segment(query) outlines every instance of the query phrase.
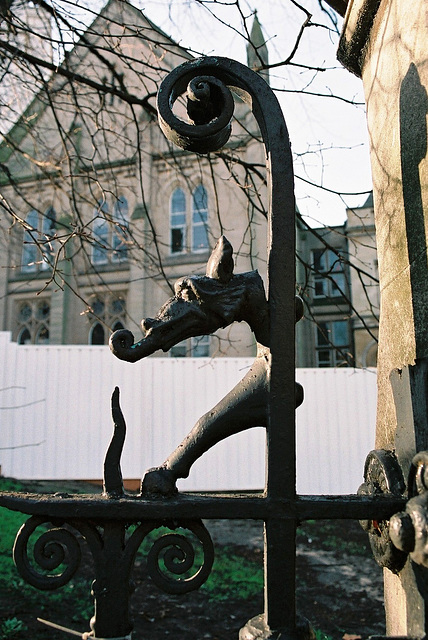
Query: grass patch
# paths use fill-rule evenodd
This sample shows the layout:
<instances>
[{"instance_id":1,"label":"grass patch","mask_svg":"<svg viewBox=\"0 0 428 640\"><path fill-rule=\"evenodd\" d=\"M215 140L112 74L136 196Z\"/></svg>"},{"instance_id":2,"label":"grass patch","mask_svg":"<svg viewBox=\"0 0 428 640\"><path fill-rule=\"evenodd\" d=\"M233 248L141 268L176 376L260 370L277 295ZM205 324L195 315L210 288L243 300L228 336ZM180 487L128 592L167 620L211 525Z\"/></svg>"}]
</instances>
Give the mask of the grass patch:
<instances>
[{"instance_id":1,"label":"grass patch","mask_svg":"<svg viewBox=\"0 0 428 640\"><path fill-rule=\"evenodd\" d=\"M12 554L12 549L16 535L22 524L28 519L28 515L2 508L0 510L1 529L0 544L0 584L15 580L17 575L16 569L13 563ZM0 478L0 491L18 491L23 489L21 484L13 480Z\"/></svg>"},{"instance_id":2,"label":"grass patch","mask_svg":"<svg viewBox=\"0 0 428 640\"><path fill-rule=\"evenodd\" d=\"M10 638L16 637L18 633L28 630L26 626L22 621L15 617L5 619L0 625L0 636L1 640L6 640Z\"/></svg>"},{"instance_id":3,"label":"grass patch","mask_svg":"<svg viewBox=\"0 0 428 640\"><path fill-rule=\"evenodd\" d=\"M206 592L212 601L223 601L231 599L245 600L262 594L264 579L262 566L258 563L234 554L229 548L223 547L218 550L212 571L206 583L203 585L202 590Z\"/></svg>"}]
</instances>

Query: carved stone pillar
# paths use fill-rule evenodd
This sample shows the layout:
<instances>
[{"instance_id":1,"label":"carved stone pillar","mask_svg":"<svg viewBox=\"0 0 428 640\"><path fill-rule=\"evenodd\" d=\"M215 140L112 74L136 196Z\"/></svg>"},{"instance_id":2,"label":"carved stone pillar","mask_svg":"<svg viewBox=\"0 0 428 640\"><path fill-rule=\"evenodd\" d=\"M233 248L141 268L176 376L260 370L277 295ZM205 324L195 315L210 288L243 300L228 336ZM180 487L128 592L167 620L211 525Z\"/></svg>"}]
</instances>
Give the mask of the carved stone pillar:
<instances>
[{"instance_id":1,"label":"carved stone pillar","mask_svg":"<svg viewBox=\"0 0 428 640\"><path fill-rule=\"evenodd\" d=\"M428 267L427 260L428 202L427 113L428 62L426 44L428 40L428 9L425 0L415 0L410 11L407 0L350 0L348 7L338 57L347 68L362 77L367 105L367 117L370 140L381 297L378 367L378 412L375 448L394 449L406 478L410 460L417 451L428 449L427 390L426 359L428 355ZM385 599L388 635L424 636L426 632L427 598L425 587L427 570L414 565L410 560L397 576L385 568Z\"/></svg>"}]
</instances>

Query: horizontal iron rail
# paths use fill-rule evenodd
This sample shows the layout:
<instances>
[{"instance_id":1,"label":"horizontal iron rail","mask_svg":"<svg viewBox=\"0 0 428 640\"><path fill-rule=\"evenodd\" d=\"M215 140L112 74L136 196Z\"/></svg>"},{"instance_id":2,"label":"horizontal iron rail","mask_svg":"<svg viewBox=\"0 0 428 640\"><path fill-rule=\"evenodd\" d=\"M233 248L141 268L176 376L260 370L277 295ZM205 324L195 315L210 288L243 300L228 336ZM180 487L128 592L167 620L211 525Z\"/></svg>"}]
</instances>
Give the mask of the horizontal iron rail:
<instances>
[{"instance_id":1,"label":"horizontal iron rail","mask_svg":"<svg viewBox=\"0 0 428 640\"><path fill-rule=\"evenodd\" d=\"M292 500L268 497L261 493L185 493L165 501L149 500L131 496L126 496L120 499L112 499L101 495L67 494L56 495L3 492L0 496L0 506L31 515L41 515L53 518L77 518L132 521L152 520L207 519L243 519L268 520L272 518L305 520L314 519L373 519L379 521L388 519L395 513L403 509L406 502L404 497L389 495L362 496L358 495L301 495Z\"/></svg>"}]
</instances>

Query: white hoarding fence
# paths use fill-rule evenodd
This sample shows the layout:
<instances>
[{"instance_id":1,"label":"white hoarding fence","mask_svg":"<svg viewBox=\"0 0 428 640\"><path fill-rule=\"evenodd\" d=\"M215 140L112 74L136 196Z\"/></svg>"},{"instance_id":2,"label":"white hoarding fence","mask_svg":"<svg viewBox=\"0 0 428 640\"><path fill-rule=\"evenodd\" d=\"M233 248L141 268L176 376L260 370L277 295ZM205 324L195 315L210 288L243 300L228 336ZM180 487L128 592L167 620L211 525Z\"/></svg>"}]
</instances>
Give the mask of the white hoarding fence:
<instances>
[{"instance_id":1,"label":"white hoarding fence","mask_svg":"<svg viewBox=\"0 0 428 640\"><path fill-rule=\"evenodd\" d=\"M121 390L121 405L127 424L127 433L122 459L123 478L140 478L148 467L160 465L188 433L198 418L211 408L244 376L253 360L244 358L191 359L149 358L134 364L122 362L113 357L107 347L81 346L21 346L11 342L9 332L0 333L0 352L3 364L0 374L0 462L3 475L23 479L101 479L104 457L112 432L110 397L116 385ZM297 411L297 490L299 494L355 493L362 480L365 457L374 446L376 399L376 371L344 368L340 369L298 369L296 376L305 389L305 401ZM189 478L178 483L181 490L211 490L258 489L264 487L265 465L265 438L263 429L256 428L231 437L218 444L195 463Z\"/></svg>"}]
</instances>

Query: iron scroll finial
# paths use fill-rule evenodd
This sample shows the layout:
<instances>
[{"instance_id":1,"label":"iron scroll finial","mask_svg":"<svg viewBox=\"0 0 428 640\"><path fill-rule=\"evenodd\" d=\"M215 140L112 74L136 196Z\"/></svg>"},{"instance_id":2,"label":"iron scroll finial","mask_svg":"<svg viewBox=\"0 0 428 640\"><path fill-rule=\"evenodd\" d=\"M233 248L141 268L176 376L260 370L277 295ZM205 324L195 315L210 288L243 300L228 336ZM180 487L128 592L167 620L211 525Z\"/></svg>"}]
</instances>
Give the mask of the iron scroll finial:
<instances>
[{"instance_id":1,"label":"iron scroll finial","mask_svg":"<svg viewBox=\"0 0 428 640\"><path fill-rule=\"evenodd\" d=\"M230 136L232 119L234 110L234 101L229 88L220 80L212 75L201 75L198 71L195 76L191 71L184 70L182 65L169 74L160 87L157 100L160 127L168 139L181 148L198 153L205 153L218 150L226 144ZM172 109L175 101L186 91L188 116L192 123L186 123L175 115Z\"/></svg>"},{"instance_id":2,"label":"iron scroll finial","mask_svg":"<svg viewBox=\"0 0 428 640\"><path fill-rule=\"evenodd\" d=\"M158 91L157 104L160 126L167 138L182 148L199 153L206 153L219 150L225 145L230 135L234 104L231 91L251 107L260 129L268 155L275 153L275 141L281 147L284 170L293 178L291 155L283 144L289 140L281 108L274 93L264 79L246 66L234 60L221 57L204 57L193 61L186 62L175 69L163 80ZM173 113L173 105L182 94L186 96L190 123L186 122Z\"/></svg>"}]
</instances>

